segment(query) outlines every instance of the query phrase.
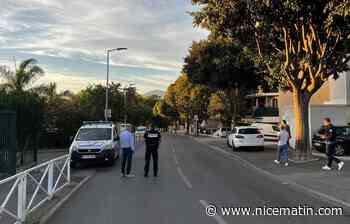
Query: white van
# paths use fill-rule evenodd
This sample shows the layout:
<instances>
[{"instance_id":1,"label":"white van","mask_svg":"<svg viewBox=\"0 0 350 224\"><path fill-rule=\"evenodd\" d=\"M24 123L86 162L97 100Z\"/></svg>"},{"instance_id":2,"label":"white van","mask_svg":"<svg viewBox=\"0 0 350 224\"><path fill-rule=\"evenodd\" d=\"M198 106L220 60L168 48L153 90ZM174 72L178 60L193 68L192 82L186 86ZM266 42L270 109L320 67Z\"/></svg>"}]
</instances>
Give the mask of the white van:
<instances>
[{"instance_id":1,"label":"white van","mask_svg":"<svg viewBox=\"0 0 350 224\"><path fill-rule=\"evenodd\" d=\"M253 123L251 126L257 127L262 133L264 136L265 140L279 141L278 140L278 135L280 131L280 129L278 126L278 124L268 123Z\"/></svg>"},{"instance_id":2,"label":"white van","mask_svg":"<svg viewBox=\"0 0 350 224\"><path fill-rule=\"evenodd\" d=\"M83 126L79 129L70 147L71 159L71 166L74 167L79 163L85 161L98 160L106 163L109 165L114 165L115 160L119 158L119 138L117 128L112 122L96 121L91 121L87 122L84 122Z\"/></svg>"}]
</instances>

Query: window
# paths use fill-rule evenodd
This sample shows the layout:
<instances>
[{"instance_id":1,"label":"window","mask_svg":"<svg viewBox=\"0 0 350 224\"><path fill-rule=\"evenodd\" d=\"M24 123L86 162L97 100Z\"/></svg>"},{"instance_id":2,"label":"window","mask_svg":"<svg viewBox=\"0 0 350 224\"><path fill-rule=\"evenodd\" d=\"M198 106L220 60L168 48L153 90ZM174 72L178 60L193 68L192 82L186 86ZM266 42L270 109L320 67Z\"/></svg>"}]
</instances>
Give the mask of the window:
<instances>
[{"instance_id":1,"label":"window","mask_svg":"<svg viewBox=\"0 0 350 224\"><path fill-rule=\"evenodd\" d=\"M278 126L274 126L274 124L272 127L273 131L278 132L280 131L280 128Z\"/></svg>"},{"instance_id":2,"label":"window","mask_svg":"<svg viewBox=\"0 0 350 224\"><path fill-rule=\"evenodd\" d=\"M350 135L350 127L339 127L337 128L336 129L336 135L341 136L346 136Z\"/></svg>"},{"instance_id":3,"label":"window","mask_svg":"<svg viewBox=\"0 0 350 224\"><path fill-rule=\"evenodd\" d=\"M260 134L260 131L258 129L254 128L247 128L245 129L239 129L239 134Z\"/></svg>"},{"instance_id":4,"label":"window","mask_svg":"<svg viewBox=\"0 0 350 224\"><path fill-rule=\"evenodd\" d=\"M112 130L111 128L83 128L85 129L80 129L76 139L78 141L96 141L111 140Z\"/></svg>"}]
</instances>

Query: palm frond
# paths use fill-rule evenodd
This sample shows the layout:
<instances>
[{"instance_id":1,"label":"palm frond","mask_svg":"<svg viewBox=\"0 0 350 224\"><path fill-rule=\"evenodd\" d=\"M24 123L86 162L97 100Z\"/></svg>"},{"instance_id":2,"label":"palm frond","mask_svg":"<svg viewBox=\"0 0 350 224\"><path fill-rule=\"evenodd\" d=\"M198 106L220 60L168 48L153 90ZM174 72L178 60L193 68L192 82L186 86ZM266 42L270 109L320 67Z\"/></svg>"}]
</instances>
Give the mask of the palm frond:
<instances>
[{"instance_id":1,"label":"palm frond","mask_svg":"<svg viewBox=\"0 0 350 224\"><path fill-rule=\"evenodd\" d=\"M24 71L29 67L27 66L35 65L37 63L36 59L32 58L25 60L20 63L19 68L18 70L20 71Z\"/></svg>"}]
</instances>

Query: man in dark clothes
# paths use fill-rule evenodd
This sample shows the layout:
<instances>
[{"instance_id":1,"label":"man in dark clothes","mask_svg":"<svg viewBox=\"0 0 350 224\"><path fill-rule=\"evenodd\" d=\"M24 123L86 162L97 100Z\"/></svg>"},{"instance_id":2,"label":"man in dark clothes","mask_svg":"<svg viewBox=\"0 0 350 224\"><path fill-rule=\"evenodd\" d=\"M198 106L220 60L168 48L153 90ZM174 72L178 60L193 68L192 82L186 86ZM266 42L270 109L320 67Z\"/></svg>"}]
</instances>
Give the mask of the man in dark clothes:
<instances>
[{"instance_id":1,"label":"man in dark clothes","mask_svg":"<svg viewBox=\"0 0 350 224\"><path fill-rule=\"evenodd\" d=\"M339 159L335 157L336 135L336 131L334 127L331 122L330 118L325 118L324 121L324 135L322 136L325 140L326 148L326 152L328 159L328 163L324 166L321 168L324 170L331 170L333 160L337 162L338 166L338 170L340 170L343 168L344 164L345 163L339 160Z\"/></svg>"},{"instance_id":2,"label":"man in dark clothes","mask_svg":"<svg viewBox=\"0 0 350 224\"><path fill-rule=\"evenodd\" d=\"M153 171L154 177L158 177L158 150L161 139L161 135L159 131L154 128L152 125L151 129L145 132L144 136L146 147L145 159L144 176L148 177L149 170L151 157L152 157L153 163Z\"/></svg>"}]
</instances>

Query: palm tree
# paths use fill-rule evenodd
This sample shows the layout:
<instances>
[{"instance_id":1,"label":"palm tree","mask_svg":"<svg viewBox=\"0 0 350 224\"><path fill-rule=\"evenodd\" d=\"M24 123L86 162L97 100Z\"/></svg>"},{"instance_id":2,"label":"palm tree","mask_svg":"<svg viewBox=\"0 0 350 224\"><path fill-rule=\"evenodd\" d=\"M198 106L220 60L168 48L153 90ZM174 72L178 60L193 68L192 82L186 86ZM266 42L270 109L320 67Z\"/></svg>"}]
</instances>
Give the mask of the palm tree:
<instances>
[{"instance_id":1,"label":"palm tree","mask_svg":"<svg viewBox=\"0 0 350 224\"><path fill-rule=\"evenodd\" d=\"M32 84L39 78L44 75L44 70L40 67L37 65L37 61L35 59L31 58L32 59L28 59L21 62L18 69L14 72L4 66L0 67L0 76L3 80L4 82L5 83L1 85L1 88L6 90L7 91L12 91L20 93L30 89L31 84Z\"/></svg>"}]
</instances>

